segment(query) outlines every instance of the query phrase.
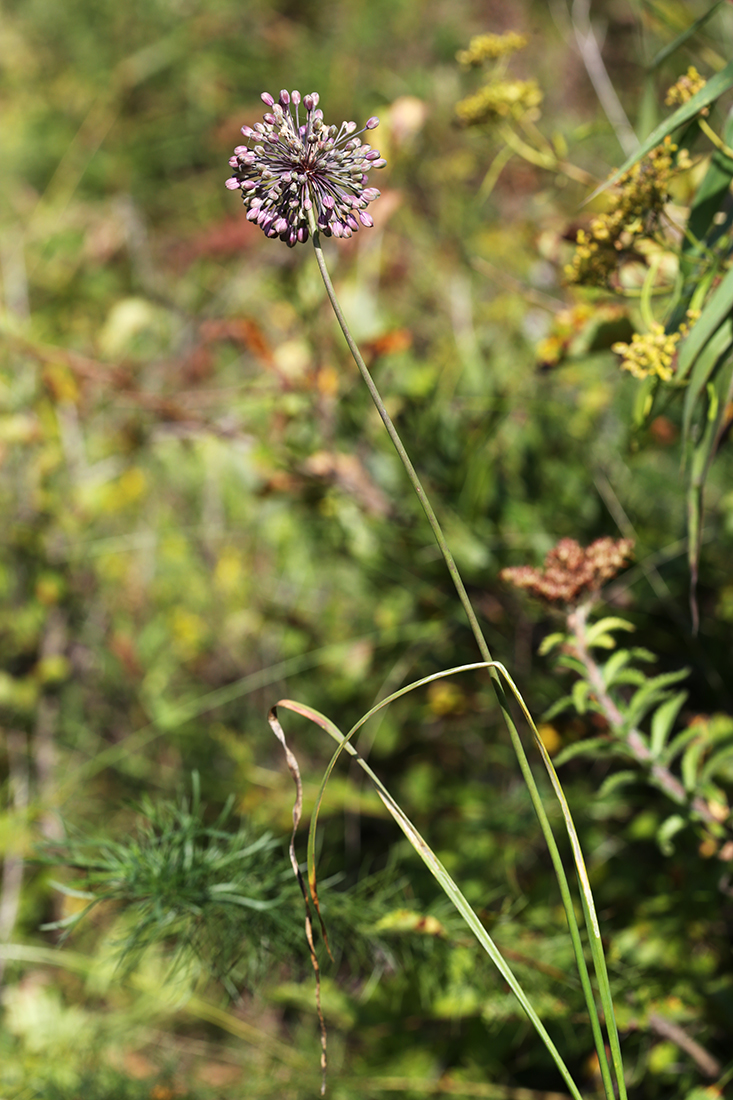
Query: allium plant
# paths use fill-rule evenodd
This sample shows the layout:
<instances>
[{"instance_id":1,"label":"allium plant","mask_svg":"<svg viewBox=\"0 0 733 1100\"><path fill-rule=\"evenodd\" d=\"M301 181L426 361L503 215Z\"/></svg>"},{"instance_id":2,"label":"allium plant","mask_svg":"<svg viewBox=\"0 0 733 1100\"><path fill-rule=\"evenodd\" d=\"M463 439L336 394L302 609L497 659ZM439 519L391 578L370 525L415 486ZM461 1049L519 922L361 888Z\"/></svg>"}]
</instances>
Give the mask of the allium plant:
<instances>
[{"instance_id":1,"label":"allium plant","mask_svg":"<svg viewBox=\"0 0 733 1100\"><path fill-rule=\"evenodd\" d=\"M367 186L369 169L385 167L386 162L370 144L362 142L359 135L375 129L379 122L377 117L370 117L361 131L353 121L341 123L340 127L325 124L317 92L301 96L300 91L281 90L278 103L268 92L260 97L270 109L254 127L242 126L242 133L252 145L237 145L229 162L235 173L225 184L231 190L241 190L248 220L255 222L270 237L278 237L291 247L308 240L312 212L318 230L328 236L349 237L361 227L373 227L373 219L365 208L381 194L376 188ZM304 117L301 122L301 103Z\"/></svg>"},{"instance_id":2,"label":"allium plant","mask_svg":"<svg viewBox=\"0 0 733 1100\"><path fill-rule=\"evenodd\" d=\"M425 841L350 741L371 715L399 697L435 679L482 667L488 670L517 759L550 854L564 908L607 1100L626 1100L623 1065L597 914L577 833L561 785L529 711L506 668L493 659L439 521L348 326L334 291L319 236L349 237L360 227L374 224L365 207L380 194L368 186L368 170L386 165L378 151L361 142L358 134L375 129L379 120L373 116L357 134L355 122L326 126L316 92L301 98L298 92L281 91L278 103L268 92L261 95L269 110L255 127L243 127L242 132L254 145L237 147L229 163L236 173L225 183L230 190L241 190L248 219L259 224L268 237L280 239L291 247L311 237L326 292L353 357L423 509L471 627L482 660L478 663L445 670L400 689L363 716L346 735L327 717L302 704L282 699L270 710L269 721L284 750L297 792L289 857L305 900L307 937L316 979L316 998L321 1028L323 1087L325 1091L326 1031L320 1004L320 968L314 944L312 909L320 916L315 871L315 830L324 788L341 752L348 751L373 781L380 798L505 979L547 1048L574 1100L582 1100L581 1093L561 1055L520 984L464 895ZM295 852L295 836L301 816L303 790L296 758L288 746L277 713L278 706L302 714L329 733L338 745L325 774L310 827L308 846L308 883L304 881ZM568 879L550 822L509 705L513 695L528 725L560 805L573 856L597 989L592 985ZM606 1033L604 1038L596 991L601 1003ZM321 920L325 946L329 943ZM301 122L300 105L306 112Z\"/></svg>"}]
</instances>

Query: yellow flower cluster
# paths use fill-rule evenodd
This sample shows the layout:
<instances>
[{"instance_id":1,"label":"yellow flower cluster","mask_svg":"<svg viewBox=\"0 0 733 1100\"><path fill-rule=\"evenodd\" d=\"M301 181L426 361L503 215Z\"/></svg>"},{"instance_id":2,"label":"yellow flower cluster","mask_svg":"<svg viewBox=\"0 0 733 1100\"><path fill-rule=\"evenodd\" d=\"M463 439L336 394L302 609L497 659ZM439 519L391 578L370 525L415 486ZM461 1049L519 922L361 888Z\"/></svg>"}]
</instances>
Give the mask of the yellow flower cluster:
<instances>
[{"instance_id":1,"label":"yellow flower cluster","mask_svg":"<svg viewBox=\"0 0 733 1100\"><path fill-rule=\"evenodd\" d=\"M488 60L496 60L518 51L527 45L528 39L524 35L514 32L509 32L503 35L491 34L485 34L474 36L470 41L468 49L459 51L456 55L457 61L464 67L476 67Z\"/></svg>"},{"instance_id":2,"label":"yellow flower cluster","mask_svg":"<svg viewBox=\"0 0 733 1100\"><path fill-rule=\"evenodd\" d=\"M669 88L665 98L665 104L669 106L681 105L687 102L706 85L707 81L702 78L694 66L690 66L685 74L678 79L676 83ZM708 113L706 108L704 113Z\"/></svg>"},{"instance_id":3,"label":"yellow flower cluster","mask_svg":"<svg viewBox=\"0 0 733 1100\"><path fill-rule=\"evenodd\" d=\"M610 276L617 266L622 253L630 251L637 240L648 233L667 200L670 181L674 175L690 166L689 156L684 149L675 160L676 146L668 136L662 144L651 150L649 154L620 177L616 191L611 195L609 209L593 218L587 230L579 230L576 237L576 250L572 263L566 266L565 272L568 282L589 285L606 285Z\"/></svg>"},{"instance_id":4,"label":"yellow flower cluster","mask_svg":"<svg viewBox=\"0 0 733 1100\"><path fill-rule=\"evenodd\" d=\"M700 314L695 311L688 311L689 324L683 323L678 331L666 334L663 324L654 323L649 333L641 335L634 333L630 344L620 342L613 344L611 350L622 357L621 368L628 371L636 378L643 379L651 375L659 377L662 381L669 381L673 376L678 342L688 333L691 326Z\"/></svg>"},{"instance_id":5,"label":"yellow flower cluster","mask_svg":"<svg viewBox=\"0 0 733 1100\"><path fill-rule=\"evenodd\" d=\"M495 81L484 86L475 93L465 98L456 105L456 112L461 123L466 126L481 124L485 122L502 118L510 118L517 119L536 109L542 102L543 94L536 81L513 80L515 81Z\"/></svg>"}]
</instances>

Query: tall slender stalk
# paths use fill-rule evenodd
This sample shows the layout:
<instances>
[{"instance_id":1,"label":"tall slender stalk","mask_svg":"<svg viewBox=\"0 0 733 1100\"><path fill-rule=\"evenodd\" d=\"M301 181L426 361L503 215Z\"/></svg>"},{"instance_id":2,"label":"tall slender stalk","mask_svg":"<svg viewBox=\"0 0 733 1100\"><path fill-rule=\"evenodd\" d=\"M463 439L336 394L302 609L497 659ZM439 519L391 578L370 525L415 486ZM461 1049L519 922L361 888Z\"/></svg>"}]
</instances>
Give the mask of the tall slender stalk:
<instances>
[{"instance_id":1,"label":"tall slender stalk","mask_svg":"<svg viewBox=\"0 0 733 1100\"><path fill-rule=\"evenodd\" d=\"M566 915L579 974L587 1006L607 1100L614 1100L615 1094L599 1019L568 882L558 847L518 731L512 716L508 699L485 638L438 519L430 501L349 328L334 289L323 252L314 212L310 208L308 215L316 259L330 303L353 358L388 434L398 454L428 521L467 617L482 658L489 666L493 686L511 741L552 861ZM617 1064L618 1092L621 1100L626 1096L624 1081ZM608 985L604 967L597 977L601 986ZM610 998L603 997L604 1003L610 1003Z\"/></svg>"}]
</instances>

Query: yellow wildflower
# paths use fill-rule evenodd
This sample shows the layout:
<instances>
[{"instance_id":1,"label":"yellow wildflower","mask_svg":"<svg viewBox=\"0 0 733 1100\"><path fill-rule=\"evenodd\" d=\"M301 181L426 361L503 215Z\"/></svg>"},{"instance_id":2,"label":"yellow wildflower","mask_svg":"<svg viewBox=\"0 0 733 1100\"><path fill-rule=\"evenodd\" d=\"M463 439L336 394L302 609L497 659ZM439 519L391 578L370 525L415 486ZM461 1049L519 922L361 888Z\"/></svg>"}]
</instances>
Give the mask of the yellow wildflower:
<instances>
[{"instance_id":1,"label":"yellow wildflower","mask_svg":"<svg viewBox=\"0 0 733 1100\"><path fill-rule=\"evenodd\" d=\"M539 106L543 98L543 94L536 81L513 80L515 81L495 81L484 86L475 93L465 98L456 105L456 112L462 125L476 125L500 118L509 118L518 119Z\"/></svg>"},{"instance_id":2,"label":"yellow wildflower","mask_svg":"<svg viewBox=\"0 0 733 1100\"><path fill-rule=\"evenodd\" d=\"M707 81L702 78L694 66L690 66L685 74L678 79L676 83L668 89L665 99L665 104L669 106L681 105L687 102L706 85ZM709 109L705 108L703 113L707 114Z\"/></svg>"},{"instance_id":3,"label":"yellow wildflower","mask_svg":"<svg viewBox=\"0 0 733 1100\"><path fill-rule=\"evenodd\" d=\"M503 35L489 34L478 35L471 38L468 49L459 51L456 55L457 60L463 67L477 67L487 60L496 60L518 51L526 46L528 41L525 35L514 32L509 32Z\"/></svg>"},{"instance_id":4,"label":"yellow wildflower","mask_svg":"<svg viewBox=\"0 0 733 1100\"><path fill-rule=\"evenodd\" d=\"M576 239L576 251L572 262L564 271L569 282L590 285L606 285L611 274L615 271L622 253L630 251L636 240L650 231L668 199L669 184L675 174L689 167L689 158L681 155L675 160L676 146L669 137L621 176L611 197L608 210L592 219L587 230L579 229Z\"/></svg>"},{"instance_id":5,"label":"yellow wildflower","mask_svg":"<svg viewBox=\"0 0 733 1100\"><path fill-rule=\"evenodd\" d=\"M699 315L699 311L688 311L689 324L683 323L678 331L666 333L663 325L657 322L653 323L650 332L646 334L634 333L630 344L620 342L613 344L611 350L622 357L621 368L628 371L636 378L643 379L651 375L657 376L664 381L669 381L673 376L678 343L683 336L687 335L691 326Z\"/></svg>"}]
</instances>

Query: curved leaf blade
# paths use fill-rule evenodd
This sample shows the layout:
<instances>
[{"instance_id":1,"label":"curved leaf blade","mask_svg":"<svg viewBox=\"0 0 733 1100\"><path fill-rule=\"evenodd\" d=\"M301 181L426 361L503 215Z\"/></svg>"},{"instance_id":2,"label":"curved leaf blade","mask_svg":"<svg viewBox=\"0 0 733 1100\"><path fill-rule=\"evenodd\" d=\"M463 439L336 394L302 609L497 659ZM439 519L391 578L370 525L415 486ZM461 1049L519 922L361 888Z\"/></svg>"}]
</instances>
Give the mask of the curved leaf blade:
<instances>
[{"instance_id":1,"label":"curved leaf blade","mask_svg":"<svg viewBox=\"0 0 733 1100\"><path fill-rule=\"evenodd\" d=\"M708 81L705 86L659 125L649 136L606 181L593 192L586 201L589 201L617 182L619 178L678 128L695 117L703 108L709 105L733 85L733 60Z\"/></svg>"}]
</instances>

